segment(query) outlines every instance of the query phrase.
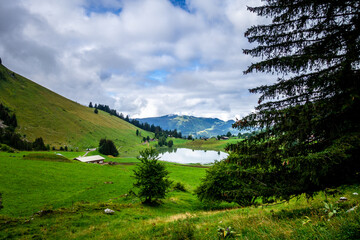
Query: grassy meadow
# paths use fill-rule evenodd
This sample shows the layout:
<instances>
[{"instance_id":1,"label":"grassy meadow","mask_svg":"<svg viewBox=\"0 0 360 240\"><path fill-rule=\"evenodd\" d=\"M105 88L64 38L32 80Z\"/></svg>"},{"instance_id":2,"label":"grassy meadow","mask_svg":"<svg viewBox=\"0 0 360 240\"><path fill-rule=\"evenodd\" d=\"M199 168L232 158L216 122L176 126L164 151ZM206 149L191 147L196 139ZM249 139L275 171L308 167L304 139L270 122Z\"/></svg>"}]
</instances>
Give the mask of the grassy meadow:
<instances>
[{"instance_id":1,"label":"grassy meadow","mask_svg":"<svg viewBox=\"0 0 360 240\"><path fill-rule=\"evenodd\" d=\"M243 141L240 139L234 137L227 140L218 140L214 138L212 138L205 140L197 139L193 140L177 139L172 139L174 143L174 147L183 148L188 148L196 150L207 150L224 151L224 148L229 144L233 144L239 141Z\"/></svg>"},{"instance_id":2,"label":"grassy meadow","mask_svg":"<svg viewBox=\"0 0 360 240\"><path fill-rule=\"evenodd\" d=\"M355 239L360 236L359 194L354 196L353 192L360 192L360 186L355 185L341 188L336 196L328 196L328 201L333 204L328 210L324 204L325 197L322 193L309 200L302 197L283 204L242 208L232 204L201 203L192 192L198 186L201 178L205 175L206 169L170 163L165 163L170 173L170 178L174 183L181 182L186 188L186 192L171 190L161 204L152 206L144 205L135 196L127 195L133 184L132 172L138 160L134 158L114 158L106 157L107 161L117 160L121 165L102 165L81 163L70 159L84 153L82 152L60 152L64 156L55 155L59 152L24 152L8 153L0 152L0 191L3 195L3 207L0 211L0 239L171 239L262 239ZM225 236L219 228L227 229L230 226L234 232ZM103 214L106 207L116 211L113 215ZM343 202L337 201L341 195L347 197L348 201ZM331 218L329 213L335 210L335 214ZM355 211L346 212L353 207Z\"/></svg>"},{"instance_id":3,"label":"grassy meadow","mask_svg":"<svg viewBox=\"0 0 360 240\"><path fill-rule=\"evenodd\" d=\"M133 156L146 147L141 144L142 137L147 136L154 137L153 133L144 131L140 129L142 136L136 136L136 127L129 123L109 114L99 110L98 114L94 114L94 109L86 107L59 95L23 77L0 65L0 102L16 114L19 127L15 130L28 140L33 142L37 137L42 137L45 143L57 148L66 146L70 149L76 150L77 149L82 150L88 148L97 147L101 138L107 138L113 140L122 156Z\"/></svg>"}]
</instances>

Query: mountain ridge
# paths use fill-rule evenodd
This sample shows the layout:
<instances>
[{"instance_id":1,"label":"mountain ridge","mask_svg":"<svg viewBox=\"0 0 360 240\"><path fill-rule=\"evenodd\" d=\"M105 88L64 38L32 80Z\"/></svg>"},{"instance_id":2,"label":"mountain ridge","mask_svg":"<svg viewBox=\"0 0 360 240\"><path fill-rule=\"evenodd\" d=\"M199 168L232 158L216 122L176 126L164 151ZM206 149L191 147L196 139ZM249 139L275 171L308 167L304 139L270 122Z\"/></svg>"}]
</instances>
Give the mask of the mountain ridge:
<instances>
[{"instance_id":1,"label":"mountain ridge","mask_svg":"<svg viewBox=\"0 0 360 240\"><path fill-rule=\"evenodd\" d=\"M137 120L144 123L146 122L152 125L158 125L162 128L166 130L172 130L176 129L177 131L181 132L183 136L191 135L195 137L211 137L219 135L224 135L230 132L234 135L240 132L232 127L232 124L236 122L233 120L224 121L218 118L214 118L198 117L186 115L170 114L158 117L142 118L137 118Z\"/></svg>"}]
</instances>

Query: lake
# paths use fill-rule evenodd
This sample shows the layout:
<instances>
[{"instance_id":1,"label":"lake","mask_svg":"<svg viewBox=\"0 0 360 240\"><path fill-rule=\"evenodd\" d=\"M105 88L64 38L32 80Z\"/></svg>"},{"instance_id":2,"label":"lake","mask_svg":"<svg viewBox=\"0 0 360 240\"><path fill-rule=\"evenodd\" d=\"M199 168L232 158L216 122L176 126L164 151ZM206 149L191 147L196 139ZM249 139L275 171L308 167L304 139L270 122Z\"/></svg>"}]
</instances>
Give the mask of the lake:
<instances>
[{"instance_id":1,"label":"lake","mask_svg":"<svg viewBox=\"0 0 360 240\"><path fill-rule=\"evenodd\" d=\"M219 151L205 150L194 150L183 148L174 148L176 149L171 149L165 152L161 152L159 156L160 157L159 159L164 161L180 163L185 164L195 163L206 164L214 163L215 159L219 161L226 158L228 155L227 153Z\"/></svg>"}]
</instances>

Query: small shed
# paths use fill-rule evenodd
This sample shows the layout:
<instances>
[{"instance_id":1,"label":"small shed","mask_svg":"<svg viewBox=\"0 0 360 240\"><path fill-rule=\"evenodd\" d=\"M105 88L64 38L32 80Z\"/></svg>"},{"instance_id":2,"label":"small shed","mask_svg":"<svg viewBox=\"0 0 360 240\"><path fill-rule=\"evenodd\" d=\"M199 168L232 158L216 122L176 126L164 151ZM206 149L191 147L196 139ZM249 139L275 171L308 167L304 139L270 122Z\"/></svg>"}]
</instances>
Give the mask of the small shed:
<instances>
[{"instance_id":1,"label":"small shed","mask_svg":"<svg viewBox=\"0 0 360 240\"><path fill-rule=\"evenodd\" d=\"M79 157L78 157L73 160L76 160L87 163L104 163L105 158L99 155L93 155L95 156Z\"/></svg>"}]
</instances>

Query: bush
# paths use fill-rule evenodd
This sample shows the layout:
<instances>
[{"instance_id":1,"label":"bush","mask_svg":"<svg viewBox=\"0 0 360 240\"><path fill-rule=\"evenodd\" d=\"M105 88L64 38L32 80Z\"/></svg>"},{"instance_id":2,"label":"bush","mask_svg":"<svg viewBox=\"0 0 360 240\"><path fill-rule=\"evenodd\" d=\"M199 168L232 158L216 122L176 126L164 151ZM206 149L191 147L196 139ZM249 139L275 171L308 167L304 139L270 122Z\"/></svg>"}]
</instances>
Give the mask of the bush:
<instances>
[{"instance_id":1,"label":"bush","mask_svg":"<svg viewBox=\"0 0 360 240\"><path fill-rule=\"evenodd\" d=\"M186 192L187 191L183 183L179 182L178 182L174 185L173 189L179 191Z\"/></svg>"},{"instance_id":2,"label":"bush","mask_svg":"<svg viewBox=\"0 0 360 240\"><path fill-rule=\"evenodd\" d=\"M33 149L36 150L40 151L45 150L47 150L47 148L44 143L43 139L40 137L36 139L33 143Z\"/></svg>"},{"instance_id":3,"label":"bush","mask_svg":"<svg viewBox=\"0 0 360 240\"><path fill-rule=\"evenodd\" d=\"M99 152L102 154L107 155L118 156L119 154L115 146L115 145L112 140L102 139L101 139L99 143Z\"/></svg>"},{"instance_id":4,"label":"bush","mask_svg":"<svg viewBox=\"0 0 360 240\"><path fill-rule=\"evenodd\" d=\"M5 144L0 144L0 150L5 152L12 153L14 152L14 149Z\"/></svg>"}]
</instances>

